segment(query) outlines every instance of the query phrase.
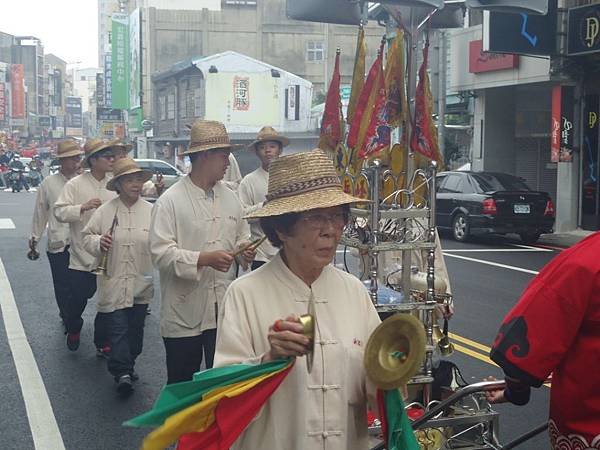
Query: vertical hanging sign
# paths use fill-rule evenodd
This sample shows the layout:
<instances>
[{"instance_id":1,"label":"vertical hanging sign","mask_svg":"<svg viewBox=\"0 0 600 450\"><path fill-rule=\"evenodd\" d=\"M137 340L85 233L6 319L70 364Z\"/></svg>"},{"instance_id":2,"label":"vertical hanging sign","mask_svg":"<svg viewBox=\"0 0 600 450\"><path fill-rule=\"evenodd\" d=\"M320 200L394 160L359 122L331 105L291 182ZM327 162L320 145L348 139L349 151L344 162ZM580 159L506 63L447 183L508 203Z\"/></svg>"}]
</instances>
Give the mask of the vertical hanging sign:
<instances>
[{"instance_id":1,"label":"vertical hanging sign","mask_svg":"<svg viewBox=\"0 0 600 450\"><path fill-rule=\"evenodd\" d=\"M112 17L112 34L111 38L112 50L111 71L112 69L111 80L111 92L112 108L117 109L129 109L129 84L130 78L129 63L130 59L129 46L129 27L128 29L129 16L125 14L119 14L115 13Z\"/></svg>"},{"instance_id":2,"label":"vertical hanging sign","mask_svg":"<svg viewBox=\"0 0 600 450\"><path fill-rule=\"evenodd\" d=\"M573 124L574 105L573 102L574 88L571 86L554 86L552 92L551 147L551 162L572 162L573 144L574 131Z\"/></svg>"}]
</instances>

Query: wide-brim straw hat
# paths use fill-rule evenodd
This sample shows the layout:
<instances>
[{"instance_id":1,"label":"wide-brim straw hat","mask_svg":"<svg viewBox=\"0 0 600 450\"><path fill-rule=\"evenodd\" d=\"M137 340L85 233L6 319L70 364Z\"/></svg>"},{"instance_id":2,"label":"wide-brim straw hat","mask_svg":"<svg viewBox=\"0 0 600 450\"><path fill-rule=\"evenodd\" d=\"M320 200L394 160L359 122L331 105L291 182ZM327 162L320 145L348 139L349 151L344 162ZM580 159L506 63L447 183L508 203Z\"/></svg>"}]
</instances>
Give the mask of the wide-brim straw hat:
<instances>
[{"instance_id":1,"label":"wide-brim straw hat","mask_svg":"<svg viewBox=\"0 0 600 450\"><path fill-rule=\"evenodd\" d=\"M215 149L233 149L243 147L240 145L231 143L229 136L225 127L221 122L206 120L196 120L191 127L190 143L188 149L180 154L185 155Z\"/></svg>"},{"instance_id":2,"label":"wide-brim straw hat","mask_svg":"<svg viewBox=\"0 0 600 450\"><path fill-rule=\"evenodd\" d=\"M122 141L119 139L115 139L111 141L110 142L110 147L113 148L120 148L124 149L127 153L131 151L133 147L134 146L130 143L126 143Z\"/></svg>"},{"instance_id":3,"label":"wide-brim straw hat","mask_svg":"<svg viewBox=\"0 0 600 450\"><path fill-rule=\"evenodd\" d=\"M120 177L131 174L139 173L143 173L143 182L145 182L152 178L153 174L151 171L141 169L133 159L127 157L115 161L113 168L113 177L108 182L106 186L107 190L116 191L116 183Z\"/></svg>"},{"instance_id":4,"label":"wide-brim straw hat","mask_svg":"<svg viewBox=\"0 0 600 450\"><path fill-rule=\"evenodd\" d=\"M343 191L341 183L331 159L320 148L312 151L291 154L280 157L271 162L269 169L269 176L268 189L264 206L260 209L246 216L247 219L282 215L289 213L296 213L321 208L325 208L367 201L350 195Z\"/></svg>"},{"instance_id":5,"label":"wide-brim straw hat","mask_svg":"<svg viewBox=\"0 0 600 450\"><path fill-rule=\"evenodd\" d=\"M111 143L109 141L97 138L91 138L86 141L84 145L84 159L83 163L84 167L89 167L89 158L95 154L101 151L111 147Z\"/></svg>"},{"instance_id":6,"label":"wide-brim straw hat","mask_svg":"<svg viewBox=\"0 0 600 450\"><path fill-rule=\"evenodd\" d=\"M289 139L286 137L278 133L274 128L269 126L265 126L259 130L256 140L251 143L248 147L256 149L257 145L263 142L272 141L279 142L283 148L289 144Z\"/></svg>"},{"instance_id":7,"label":"wide-brim straw hat","mask_svg":"<svg viewBox=\"0 0 600 450\"><path fill-rule=\"evenodd\" d=\"M60 142L57 147L56 157L60 159L83 155L84 153L77 142L72 140L66 140Z\"/></svg>"}]
</instances>

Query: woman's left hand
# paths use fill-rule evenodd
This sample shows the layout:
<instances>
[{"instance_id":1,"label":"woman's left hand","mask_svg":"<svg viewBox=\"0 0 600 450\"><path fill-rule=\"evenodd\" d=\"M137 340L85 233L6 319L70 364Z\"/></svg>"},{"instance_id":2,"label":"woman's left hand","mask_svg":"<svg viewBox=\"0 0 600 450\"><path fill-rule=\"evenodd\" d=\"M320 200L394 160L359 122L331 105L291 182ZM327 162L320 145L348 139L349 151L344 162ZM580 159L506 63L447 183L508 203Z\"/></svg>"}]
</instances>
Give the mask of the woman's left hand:
<instances>
[{"instance_id":1,"label":"woman's left hand","mask_svg":"<svg viewBox=\"0 0 600 450\"><path fill-rule=\"evenodd\" d=\"M485 395L487 401L491 404L503 403L507 402L504 393L504 388L499 388L501 389L486 390ZM484 381L497 381L496 377L491 376L484 378Z\"/></svg>"}]
</instances>

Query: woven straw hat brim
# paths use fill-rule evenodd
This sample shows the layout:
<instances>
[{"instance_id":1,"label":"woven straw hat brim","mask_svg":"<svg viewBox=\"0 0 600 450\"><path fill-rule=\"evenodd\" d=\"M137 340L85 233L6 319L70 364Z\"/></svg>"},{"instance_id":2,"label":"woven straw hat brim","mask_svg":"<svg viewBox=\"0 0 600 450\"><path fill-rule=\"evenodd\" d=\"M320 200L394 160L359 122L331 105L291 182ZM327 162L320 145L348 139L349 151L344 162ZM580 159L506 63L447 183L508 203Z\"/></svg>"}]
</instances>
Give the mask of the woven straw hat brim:
<instances>
[{"instance_id":1,"label":"woven straw hat brim","mask_svg":"<svg viewBox=\"0 0 600 450\"><path fill-rule=\"evenodd\" d=\"M111 146L110 142L105 142L107 143L104 143L100 146L96 148L89 153L84 155L84 160L82 164L83 167L87 168L91 167L89 165L89 158L95 154L101 151L111 147Z\"/></svg>"},{"instance_id":2,"label":"woven straw hat brim","mask_svg":"<svg viewBox=\"0 0 600 450\"><path fill-rule=\"evenodd\" d=\"M60 159L67 158L75 156L80 156L84 154L84 152L80 150L76 149L75 149L64 152L56 155L56 158Z\"/></svg>"},{"instance_id":3,"label":"woven straw hat brim","mask_svg":"<svg viewBox=\"0 0 600 450\"><path fill-rule=\"evenodd\" d=\"M298 213L321 208L326 208L359 202L364 203L369 201L349 195L339 188L335 187L329 187L292 196L274 199L265 204L262 208L252 213L244 218L248 219L275 216L291 213Z\"/></svg>"},{"instance_id":4,"label":"woven straw hat brim","mask_svg":"<svg viewBox=\"0 0 600 450\"><path fill-rule=\"evenodd\" d=\"M234 150L243 147L243 145L237 144L225 143L220 144L206 144L202 145L200 144L195 146L191 146L185 151L180 154L183 155L188 155L194 153L211 150L216 149L227 149Z\"/></svg>"},{"instance_id":5,"label":"woven straw hat brim","mask_svg":"<svg viewBox=\"0 0 600 450\"><path fill-rule=\"evenodd\" d=\"M115 184L118 179L128 174L141 173L143 174L143 181L144 183L153 177L153 173L149 171L136 168L132 168L124 172L117 175L110 179L107 183L106 188L111 191L116 191L116 187Z\"/></svg>"},{"instance_id":6,"label":"woven straw hat brim","mask_svg":"<svg viewBox=\"0 0 600 450\"><path fill-rule=\"evenodd\" d=\"M256 146L260 143L268 141L273 141L278 142L284 147L288 146L290 142L289 139L283 136L279 135L267 135L265 136L261 136L261 138L257 139L248 146L249 148L256 149Z\"/></svg>"}]
</instances>

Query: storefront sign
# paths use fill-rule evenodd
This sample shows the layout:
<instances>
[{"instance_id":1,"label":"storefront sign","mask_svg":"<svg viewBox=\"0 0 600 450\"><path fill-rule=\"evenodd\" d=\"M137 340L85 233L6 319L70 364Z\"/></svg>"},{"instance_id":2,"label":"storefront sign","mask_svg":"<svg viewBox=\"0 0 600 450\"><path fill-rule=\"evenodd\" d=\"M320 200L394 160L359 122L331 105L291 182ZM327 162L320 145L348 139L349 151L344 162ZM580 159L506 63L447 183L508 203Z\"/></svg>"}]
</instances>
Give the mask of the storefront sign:
<instances>
[{"instance_id":1,"label":"storefront sign","mask_svg":"<svg viewBox=\"0 0 600 450\"><path fill-rule=\"evenodd\" d=\"M0 81L0 122L4 122L6 118L6 109L5 86L5 82Z\"/></svg>"},{"instance_id":2,"label":"storefront sign","mask_svg":"<svg viewBox=\"0 0 600 450\"><path fill-rule=\"evenodd\" d=\"M112 107L118 109L129 109L129 83L130 79L129 66L130 57L129 50L129 33L128 26L129 16L124 14L113 14L112 23L112 35L111 39L112 47L112 51L111 70L112 68L111 81L112 85L111 92Z\"/></svg>"},{"instance_id":3,"label":"storefront sign","mask_svg":"<svg viewBox=\"0 0 600 450\"><path fill-rule=\"evenodd\" d=\"M556 53L557 9L556 0L549 0L547 15L489 12L484 13L484 50L490 52L548 56Z\"/></svg>"},{"instance_id":4,"label":"storefront sign","mask_svg":"<svg viewBox=\"0 0 600 450\"><path fill-rule=\"evenodd\" d=\"M82 127L83 123L82 118L82 101L81 97L77 97L68 96L66 99L66 132L67 136L82 136Z\"/></svg>"},{"instance_id":5,"label":"storefront sign","mask_svg":"<svg viewBox=\"0 0 600 450\"><path fill-rule=\"evenodd\" d=\"M129 17L129 55L130 59L129 70L129 108L133 109L141 107L141 100L140 96L141 90L141 51L140 32L141 28L140 23L140 9L138 8L133 11Z\"/></svg>"},{"instance_id":6,"label":"storefront sign","mask_svg":"<svg viewBox=\"0 0 600 450\"><path fill-rule=\"evenodd\" d=\"M233 108L235 110L246 111L250 108L249 85L249 78L245 77L235 76L233 84L233 93L234 97Z\"/></svg>"},{"instance_id":7,"label":"storefront sign","mask_svg":"<svg viewBox=\"0 0 600 450\"><path fill-rule=\"evenodd\" d=\"M597 200L600 186L599 181L600 174L598 165L599 141L599 125L598 121L600 110L600 96L596 94L585 96L585 106L583 120L583 131L582 150L581 154L582 160L582 228L589 230L598 230L600 227L600 219Z\"/></svg>"},{"instance_id":8,"label":"storefront sign","mask_svg":"<svg viewBox=\"0 0 600 450\"><path fill-rule=\"evenodd\" d=\"M290 85L286 91L286 110L285 117L289 120L299 120L300 93L300 85Z\"/></svg>"},{"instance_id":9,"label":"storefront sign","mask_svg":"<svg viewBox=\"0 0 600 450\"><path fill-rule=\"evenodd\" d=\"M116 109L97 107L97 121L119 122L123 122L123 115L122 110Z\"/></svg>"},{"instance_id":10,"label":"storefront sign","mask_svg":"<svg viewBox=\"0 0 600 450\"><path fill-rule=\"evenodd\" d=\"M574 131L573 124L574 107L573 102L574 88L570 86L555 86L552 91L552 108L551 131L551 162L572 162L573 142Z\"/></svg>"},{"instance_id":11,"label":"storefront sign","mask_svg":"<svg viewBox=\"0 0 600 450\"><path fill-rule=\"evenodd\" d=\"M567 53L570 55L578 55L596 52L600 51L600 3L592 5L569 9L568 14L568 46Z\"/></svg>"},{"instance_id":12,"label":"storefront sign","mask_svg":"<svg viewBox=\"0 0 600 450\"><path fill-rule=\"evenodd\" d=\"M479 73L518 68L519 64L519 55L504 54L487 52L483 52L483 40L474 40L469 43L469 73Z\"/></svg>"},{"instance_id":13,"label":"storefront sign","mask_svg":"<svg viewBox=\"0 0 600 450\"><path fill-rule=\"evenodd\" d=\"M24 76L24 66L21 64L13 64L11 67L11 80L12 102L12 119L25 119L25 99Z\"/></svg>"}]
</instances>

